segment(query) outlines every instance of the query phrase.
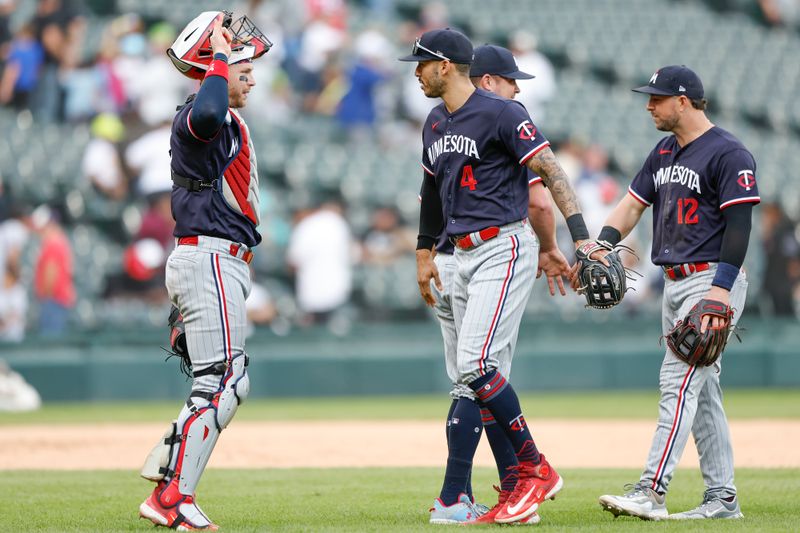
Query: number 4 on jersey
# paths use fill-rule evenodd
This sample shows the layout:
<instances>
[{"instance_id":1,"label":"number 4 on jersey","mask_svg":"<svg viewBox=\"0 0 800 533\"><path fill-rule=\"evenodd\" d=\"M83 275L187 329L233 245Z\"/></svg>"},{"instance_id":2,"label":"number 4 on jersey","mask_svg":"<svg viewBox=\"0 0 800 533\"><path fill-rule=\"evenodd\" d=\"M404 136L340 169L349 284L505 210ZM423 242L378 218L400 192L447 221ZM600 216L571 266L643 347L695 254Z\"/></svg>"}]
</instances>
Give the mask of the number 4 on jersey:
<instances>
[{"instance_id":1,"label":"number 4 on jersey","mask_svg":"<svg viewBox=\"0 0 800 533\"><path fill-rule=\"evenodd\" d=\"M471 165L466 165L463 169L460 184L461 187L468 187L473 192L476 188L477 182L474 177L473 169Z\"/></svg>"}]
</instances>

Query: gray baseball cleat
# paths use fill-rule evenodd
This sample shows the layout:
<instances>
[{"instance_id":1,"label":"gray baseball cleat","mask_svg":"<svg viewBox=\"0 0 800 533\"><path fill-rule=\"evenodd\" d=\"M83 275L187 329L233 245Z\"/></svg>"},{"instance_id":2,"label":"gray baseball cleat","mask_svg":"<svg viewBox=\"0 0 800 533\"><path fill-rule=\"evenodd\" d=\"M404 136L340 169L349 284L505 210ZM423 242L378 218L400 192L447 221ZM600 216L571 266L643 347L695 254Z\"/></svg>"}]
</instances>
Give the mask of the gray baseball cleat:
<instances>
[{"instance_id":1,"label":"gray baseball cleat","mask_svg":"<svg viewBox=\"0 0 800 533\"><path fill-rule=\"evenodd\" d=\"M640 484L628 484L623 488L627 491L623 496L604 495L599 498L599 502L603 509L612 513L615 518L619 516L630 516L637 517L643 520L661 520L669 517L665 502L665 495L661 495L645 485Z\"/></svg>"},{"instance_id":2,"label":"gray baseball cleat","mask_svg":"<svg viewBox=\"0 0 800 533\"><path fill-rule=\"evenodd\" d=\"M669 519L674 520L707 519L738 519L744 517L738 502L738 498L734 497L733 501L728 502L720 498L714 498L704 495L704 501L697 507L691 510L679 513L669 515Z\"/></svg>"}]
</instances>

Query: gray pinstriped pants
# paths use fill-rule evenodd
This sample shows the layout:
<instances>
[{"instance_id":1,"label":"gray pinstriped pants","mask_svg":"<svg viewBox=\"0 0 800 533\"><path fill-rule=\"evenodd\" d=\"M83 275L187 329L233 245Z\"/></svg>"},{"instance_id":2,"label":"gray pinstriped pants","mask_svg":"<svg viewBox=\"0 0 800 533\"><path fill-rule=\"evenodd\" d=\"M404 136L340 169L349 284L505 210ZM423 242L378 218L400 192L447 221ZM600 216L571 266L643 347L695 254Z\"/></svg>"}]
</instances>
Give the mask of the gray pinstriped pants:
<instances>
[{"instance_id":1,"label":"gray pinstriped pants","mask_svg":"<svg viewBox=\"0 0 800 533\"><path fill-rule=\"evenodd\" d=\"M660 398L658 423L641 481L659 492L666 492L670 481L679 462L691 432L694 437L699 456L700 466L708 494L713 498L735 496L733 451L727 419L723 408L720 378L722 357L711 367L691 367L677 357L667 348L660 372ZM712 264L710 269L679 280L666 279L662 307L662 333L666 334L709 290L716 271L716 264ZM736 324L744 308L748 283L744 271L740 273L730 293L730 305L735 311L732 322Z\"/></svg>"},{"instance_id":2,"label":"gray pinstriped pants","mask_svg":"<svg viewBox=\"0 0 800 533\"><path fill-rule=\"evenodd\" d=\"M180 309L184 319L187 345L194 370L200 370L214 363L229 360L244 352L246 321L245 300L251 288L248 263L229 254L231 240L200 236L198 246L182 245L176 247L168 257L166 272L166 284L171 301ZM219 384L219 375L211 375L195 378L193 390L216 390Z\"/></svg>"},{"instance_id":3,"label":"gray pinstriped pants","mask_svg":"<svg viewBox=\"0 0 800 533\"><path fill-rule=\"evenodd\" d=\"M527 219L503 226L498 236L470 250L456 250L454 278L451 298L457 338L456 372L458 383L467 384L495 368L502 373L509 372L518 337L520 323L534 283L537 268L539 243Z\"/></svg>"}]
</instances>

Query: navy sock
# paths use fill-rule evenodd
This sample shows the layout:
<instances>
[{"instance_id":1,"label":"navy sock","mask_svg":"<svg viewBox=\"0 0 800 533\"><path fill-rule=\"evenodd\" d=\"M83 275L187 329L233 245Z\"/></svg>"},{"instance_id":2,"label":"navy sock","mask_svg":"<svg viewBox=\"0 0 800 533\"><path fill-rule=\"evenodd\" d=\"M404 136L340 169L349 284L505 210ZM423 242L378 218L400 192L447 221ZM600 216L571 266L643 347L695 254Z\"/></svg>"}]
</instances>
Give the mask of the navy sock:
<instances>
[{"instance_id":1,"label":"navy sock","mask_svg":"<svg viewBox=\"0 0 800 533\"><path fill-rule=\"evenodd\" d=\"M443 486L439 497L445 505L451 505L457 502L459 494L466 493L471 497L468 486L474 455L480 440L482 427L480 409L474 401L466 398L459 398L448 422L449 429L447 466Z\"/></svg>"},{"instance_id":2,"label":"navy sock","mask_svg":"<svg viewBox=\"0 0 800 533\"><path fill-rule=\"evenodd\" d=\"M453 416L453 413L457 405L458 401L457 399L453 399L450 406L447 416L445 428L446 438L447 444L449 449L450 435L450 430L451 420Z\"/></svg>"},{"instance_id":3,"label":"navy sock","mask_svg":"<svg viewBox=\"0 0 800 533\"><path fill-rule=\"evenodd\" d=\"M502 428L512 445L519 461L540 463L540 456L523 416L518 398L511 384L498 371L494 370L468 384L476 394L479 400L490 412L496 421Z\"/></svg>"},{"instance_id":4,"label":"navy sock","mask_svg":"<svg viewBox=\"0 0 800 533\"><path fill-rule=\"evenodd\" d=\"M451 421L453 417L454 410L455 410L459 400L457 399L453 399L447 416L446 425L446 440L448 447L448 451L450 444L450 433ZM471 482L471 476L472 470L470 464L470 468L465 486L464 492L471 498L473 498Z\"/></svg>"},{"instance_id":5,"label":"navy sock","mask_svg":"<svg viewBox=\"0 0 800 533\"><path fill-rule=\"evenodd\" d=\"M518 479L518 474L516 470L509 467L518 466L518 461L513 446L500 425L496 422L488 409L484 407L481 412L484 429L492 451L496 464L500 481L500 488L504 491L509 491L513 490Z\"/></svg>"}]
</instances>

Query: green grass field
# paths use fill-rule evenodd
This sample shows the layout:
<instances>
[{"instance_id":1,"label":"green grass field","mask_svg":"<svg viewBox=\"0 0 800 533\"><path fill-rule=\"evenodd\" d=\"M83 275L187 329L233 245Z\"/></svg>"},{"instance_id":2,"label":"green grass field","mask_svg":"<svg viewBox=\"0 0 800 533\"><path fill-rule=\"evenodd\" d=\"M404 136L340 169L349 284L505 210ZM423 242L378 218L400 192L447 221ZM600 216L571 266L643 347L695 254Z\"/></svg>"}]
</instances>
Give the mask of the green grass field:
<instances>
[{"instance_id":1,"label":"green grass field","mask_svg":"<svg viewBox=\"0 0 800 533\"><path fill-rule=\"evenodd\" d=\"M203 509L228 532L285 531L398 531L430 531L449 527L427 525L428 510L439 489L441 471L437 469L311 469L235 471L210 469L206 474L198 492ZM623 484L635 480L639 472L632 470L564 470L565 488L555 501L544 503L541 509L542 522L536 527L551 531L797 531L800 517L796 499L800 490L800 470L751 470L741 469L737 481L745 519L739 521L669 522L650 523L630 518L615 519L596 504L599 494L619 491ZM137 518L137 508L152 486L130 471L90 472L12 472L2 472L0 484L0 525L4 532L80 532L153 531L151 523ZM699 501L703 488L699 473L682 469L676 475L668 501L669 510L675 512L695 506ZM497 482L488 468L475 472L476 498L488 502L492 497L491 482Z\"/></svg>"},{"instance_id":2,"label":"green grass field","mask_svg":"<svg viewBox=\"0 0 800 533\"><path fill-rule=\"evenodd\" d=\"M199 501L209 516L229 532L282 531L429 531L448 526L432 526L427 523L428 510L440 487L443 468L391 469L300 469L208 470L198 490ZM628 518L615 519L600 509L596 498L603 493L620 493L624 484L637 480L639 470L562 470L566 485L556 502L546 502L541 509L542 521L537 527L555 531L800 531L800 469L737 469L737 484L745 518L740 521L667 522L651 523ZM138 519L137 508L152 487L133 471L1 471L0 480L0 532L78 532L153 531L152 524ZM240 411L237 420L389 419L442 419L449 400L440 396L414 397L286 399L249 401ZM523 405L533 418L656 418L657 394L629 392L623 393L566 393L522 396ZM160 403L78 404L47 405L39 412L23 414L0 414L0 425L46 423L64 424L131 421L143 422L168 420L176 414L179 402ZM726 408L731 418L800 418L800 390L733 390L726 394ZM703 485L699 472L693 470L679 470L673 481L668 501L668 508L674 513L696 506L702 497ZM485 468L475 470L474 485L478 501L493 504L496 472Z\"/></svg>"},{"instance_id":3,"label":"green grass field","mask_svg":"<svg viewBox=\"0 0 800 533\"><path fill-rule=\"evenodd\" d=\"M238 413L236 420L331 420L352 419L365 420L406 419L441 419L445 417L449 399L444 395L419 396L353 397L248 400ZM527 417L532 419L553 418L612 418L655 419L657 415L658 393L632 391L628 392L566 392L539 394L523 394L520 398ZM0 424L82 423L105 422L145 422L169 420L177 414L181 402L174 402L91 404L82 403L46 404L41 410L31 413L0 413ZM725 394L725 407L729 417L742 419L763 418L800 418L800 389L732 389Z\"/></svg>"}]
</instances>

